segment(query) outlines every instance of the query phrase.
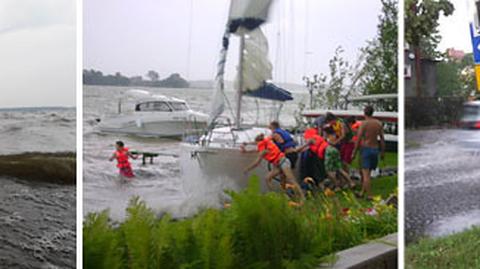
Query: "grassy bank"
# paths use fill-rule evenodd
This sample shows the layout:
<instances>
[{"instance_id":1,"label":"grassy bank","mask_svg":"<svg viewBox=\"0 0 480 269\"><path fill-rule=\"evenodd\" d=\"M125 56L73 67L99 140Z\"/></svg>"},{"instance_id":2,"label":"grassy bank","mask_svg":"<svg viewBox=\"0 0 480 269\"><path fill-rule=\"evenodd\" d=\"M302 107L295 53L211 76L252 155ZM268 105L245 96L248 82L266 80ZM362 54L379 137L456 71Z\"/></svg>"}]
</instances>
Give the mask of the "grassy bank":
<instances>
[{"instance_id":1,"label":"grassy bank","mask_svg":"<svg viewBox=\"0 0 480 269\"><path fill-rule=\"evenodd\" d=\"M398 153L388 152L387 153L386 151L384 160L379 160L378 167L380 168L393 167L397 167L398 165ZM359 169L360 165L359 164L359 159L360 157L358 153L356 157L353 161L352 164L352 168Z\"/></svg>"},{"instance_id":2,"label":"grassy bank","mask_svg":"<svg viewBox=\"0 0 480 269\"><path fill-rule=\"evenodd\" d=\"M83 244L84 268L316 268L321 261L332 260L332 255L336 252L397 231L397 210L377 200L372 203L359 202L351 193L336 194L328 191L309 198L302 207L292 207L288 205L288 200L284 195L276 193L260 194L258 178L252 178L248 189L238 193L231 193L232 204L224 210L207 209L188 219L176 220L167 215L158 218L140 199L132 199L126 213L128 217L121 223L113 223L108 220L108 212L87 215L84 222ZM396 188L396 178L385 178L374 182L374 188L378 195L390 193Z\"/></svg>"},{"instance_id":3,"label":"grassy bank","mask_svg":"<svg viewBox=\"0 0 480 269\"><path fill-rule=\"evenodd\" d=\"M405 253L406 268L425 269L440 268L480 268L480 228L475 228L459 233L439 238L429 239L423 239L416 243L408 246Z\"/></svg>"}]
</instances>

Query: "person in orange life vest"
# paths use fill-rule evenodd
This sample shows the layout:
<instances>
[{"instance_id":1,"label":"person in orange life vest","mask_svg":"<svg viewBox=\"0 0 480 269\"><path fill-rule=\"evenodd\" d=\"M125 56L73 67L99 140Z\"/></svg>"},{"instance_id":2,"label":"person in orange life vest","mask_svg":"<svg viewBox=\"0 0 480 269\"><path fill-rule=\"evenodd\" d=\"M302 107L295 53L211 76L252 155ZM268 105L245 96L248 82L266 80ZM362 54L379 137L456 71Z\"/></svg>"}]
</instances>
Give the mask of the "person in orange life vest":
<instances>
[{"instance_id":1,"label":"person in orange life vest","mask_svg":"<svg viewBox=\"0 0 480 269\"><path fill-rule=\"evenodd\" d=\"M307 150L302 149L298 151L302 153L300 153L300 174L302 179L312 178L317 186L321 186L318 184L325 179L326 175L323 161L318 158L317 154L309 149ZM304 132L304 137L305 141L308 141L311 135L319 135L321 138L323 135L323 127L325 123L325 116L320 116L315 119L312 127L308 129Z\"/></svg>"},{"instance_id":2,"label":"person in orange life vest","mask_svg":"<svg viewBox=\"0 0 480 269\"><path fill-rule=\"evenodd\" d=\"M326 178L326 174L324 164L324 155L326 147L328 144L324 138L320 136L316 127L312 127L305 130L304 135L304 139L306 142L306 144L302 146L297 148L297 152L302 152L302 178L313 178L313 179L318 187L323 187L322 181Z\"/></svg>"},{"instance_id":3,"label":"person in orange life vest","mask_svg":"<svg viewBox=\"0 0 480 269\"><path fill-rule=\"evenodd\" d=\"M275 144L270 137L265 138L264 134L260 134L256 136L255 141L257 145L257 152L259 153L257 159L251 164L245 168L244 172L247 173L255 168L260 164L263 159L267 161L273 165L273 169L269 173L266 178L267 185L271 191L273 188L272 181L276 176L280 176L282 181L281 184L284 189L287 184L294 187L292 189L295 193L296 198L300 200L300 202L304 200L304 196L294 176L291 166L290 162ZM240 148L241 148L242 152L247 152L243 144Z\"/></svg>"},{"instance_id":4,"label":"person in orange life vest","mask_svg":"<svg viewBox=\"0 0 480 269\"><path fill-rule=\"evenodd\" d=\"M326 139L329 145L326 147L324 156L325 160L325 168L327 172L328 177L332 180L335 185L335 191L339 191L343 181L348 184L349 184L351 188L355 187L355 183L351 179L349 175L343 168L340 156L338 149L334 146L334 142L336 139L336 134L332 126L327 126L323 129L326 135ZM344 188L346 187L344 184Z\"/></svg>"},{"instance_id":5,"label":"person in orange life vest","mask_svg":"<svg viewBox=\"0 0 480 269\"><path fill-rule=\"evenodd\" d=\"M279 148L285 155L289 160L291 164L291 168L294 169L296 165L298 157L298 153L295 149L297 144L294 140L289 132L281 128L278 121L273 121L269 124L269 128L272 133L272 140Z\"/></svg>"},{"instance_id":6,"label":"person in orange life vest","mask_svg":"<svg viewBox=\"0 0 480 269\"><path fill-rule=\"evenodd\" d=\"M116 149L116 150L113 154L109 159L110 161L117 160L117 166L119 169L120 176L127 178L133 178L134 174L130 163L128 159L129 157L133 159L137 159L138 156L134 155L133 154L129 152L128 148L125 147L123 142L121 141L117 141L115 145Z\"/></svg>"},{"instance_id":7,"label":"person in orange life vest","mask_svg":"<svg viewBox=\"0 0 480 269\"><path fill-rule=\"evenodd\" d=\"M352 160L352 155L355 145L352 141L354 134L351 129L348 123L342 119L337 117L329 111L326 115L326 122L334 129L336 137L332 142L335 147L340 150L340 155L343 167L346 172L349 173L349 168L353 159Z\"/></svg>"}]
</instances>

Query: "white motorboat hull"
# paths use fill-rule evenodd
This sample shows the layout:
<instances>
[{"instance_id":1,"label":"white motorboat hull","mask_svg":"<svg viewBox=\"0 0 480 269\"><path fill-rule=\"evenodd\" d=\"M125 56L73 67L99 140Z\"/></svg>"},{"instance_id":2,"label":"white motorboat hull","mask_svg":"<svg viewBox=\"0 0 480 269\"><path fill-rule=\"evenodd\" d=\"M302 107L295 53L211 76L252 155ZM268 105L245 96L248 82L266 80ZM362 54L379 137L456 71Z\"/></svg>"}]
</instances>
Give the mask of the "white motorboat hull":
<instances>
[{"instance_id":1,"label":"white motorboat hull","mask_svg":"<svg viewBox=\"0 0 480 269\"><path fill-rule=\"evenodd\" d=\"M156 117L155 115L146 117L139 115L133 115L129 116L121 116L114 118L108 119L104 122L101 122L98 127L100 132L109 133L116 133L143 136L170 137L179 137L181 136L200 132L206 128L206 119L203 117L196 118L196 117L175 116L169 117Z\"/></svg>"}]
</instances>

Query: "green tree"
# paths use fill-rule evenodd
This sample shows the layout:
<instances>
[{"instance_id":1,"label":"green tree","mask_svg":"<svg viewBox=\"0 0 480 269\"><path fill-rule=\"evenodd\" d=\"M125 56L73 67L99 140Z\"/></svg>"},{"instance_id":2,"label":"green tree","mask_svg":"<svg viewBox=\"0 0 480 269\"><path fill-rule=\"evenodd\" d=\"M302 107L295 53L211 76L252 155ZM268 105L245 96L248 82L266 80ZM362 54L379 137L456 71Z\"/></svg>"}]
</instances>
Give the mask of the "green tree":
<instances>
[{"instance_id":1,"label":"green tree","mask_svg":"<svg viewBox=\"0 0 480 269\"><path fill-rule=\"evenodd\" d=\"M148 71L146 76L153 82L155 82L159 80L159 74L155 71L152 70Z\"/></svg>"},{"instance_id":2,"label":"green tree","mask_svg":"<svg viewBox=\"0 0 480 269\"><path fill-rule=\"evenodd\" d=\"M397 21L398 2L395 0L381 0L382 4L382 12L379 16L379 23L377 27L377 37L373 40L368 42L368 46L362 50L366 55L362 85L364 88L364 94L398 93L397 84L398 80L397 71L398 66L397 53L398 32Z\"/></svg>"},{"instance_id":3,"label":"green tree","mask_svg":"<svg viewBox=\"0 0 480 269\"><path fill-rule=\"evenodd\" d=\"M468 54L461 60L457 60L449 58L445 58L443 61L438 64L437 69L437 76L438 94L441 96L461 96L465 97L475 90L476 86L473 57L472 54Z\"/></svg>"},{"instance_id":4,"label":"green tree","mask_svg":"<svg viewBox=\"0 0 480 269\"><path fill-rule=\"evenodd\" d=\"M421 88L421 69L420 62L422 57L436 58L438 57L437 46L441 39L438 28L439 24L438 20L442 14L445 16L450 16L454 11L454 5L448 0L405 0L405 39L413 48L415 56L416 93L418 97L422 95Z\"/></svg>"},{"instance_id":5,"label":"green tree","mask_svg":"<svg viewBox=\"0 0 480 269\"><path fill-rule=\"evenodd\" d=\"M350 64L343 56L344 51L342 47L337 47L337 48L333 57L329 62L329 74L324 74L314 75L313 78L314 84L312 86L314 90L313 97L313 108L340 109L346 109L347 101L350 96L358 94L361 92L358 83L360 82L363 75L364 54L361 54L354 65ZM309 81L308 77L305 81Z\"/></svg>"}]
</instances>

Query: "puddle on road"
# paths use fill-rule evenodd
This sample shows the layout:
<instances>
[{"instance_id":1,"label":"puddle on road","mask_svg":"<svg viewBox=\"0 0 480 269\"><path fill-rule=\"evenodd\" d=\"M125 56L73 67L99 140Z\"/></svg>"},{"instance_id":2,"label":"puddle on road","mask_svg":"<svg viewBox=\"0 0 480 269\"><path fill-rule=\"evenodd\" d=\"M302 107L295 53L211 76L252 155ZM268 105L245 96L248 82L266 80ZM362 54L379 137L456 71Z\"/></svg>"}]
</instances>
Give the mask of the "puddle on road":
<instances>
[{"instance_id":1,"label":"puddle on road","mask_svg":"<svg viewBox=\"0 0 480 269\"><path fill-rule=\"evenodd\" d=\"M472 211L464 212L458 215L440 219L440 220L433 222L428 229L427 233L429 236L436 237L443 236L455 233L457 233L470 228L473 226L480 226L480 210L474 210Z\"/></svg>"}]
</instances>

